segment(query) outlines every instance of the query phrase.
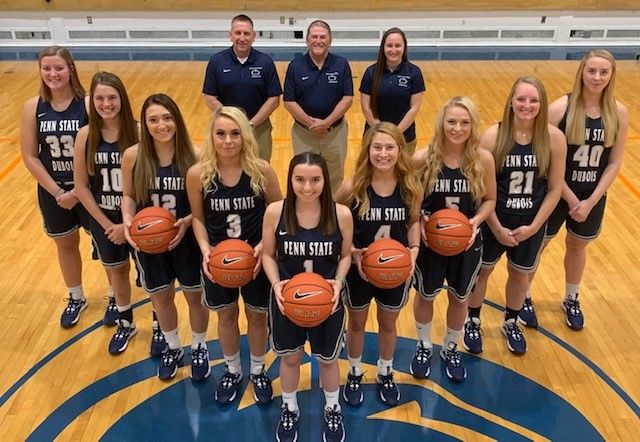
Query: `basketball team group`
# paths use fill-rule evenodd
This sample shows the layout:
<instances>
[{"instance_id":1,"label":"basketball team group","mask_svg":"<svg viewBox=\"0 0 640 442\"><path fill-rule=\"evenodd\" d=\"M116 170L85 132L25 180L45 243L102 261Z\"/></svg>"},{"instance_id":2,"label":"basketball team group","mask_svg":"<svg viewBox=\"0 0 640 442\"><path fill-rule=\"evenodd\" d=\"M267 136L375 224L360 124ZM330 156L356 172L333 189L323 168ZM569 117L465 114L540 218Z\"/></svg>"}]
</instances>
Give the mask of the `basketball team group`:
<instances>
[{"instance_id":1,"label":"basketball team group","mask_svg":"<svg viewBox=\"0 0 640 442\"><path fill-rule=\"evenodd\" d=\"M524 327L538 327L530 287L545 246L566 222L564 322L576 331L585 324L578 296L588 244L600 234L608 189L621 169L629 112L614 96L616 63L609 51L593 49L581 60L571 92L549 103L543 84L534 75L517 78L508 94L501 121L480 133L477 107L467 96L452 97L439 111L430 145L416 151L415 122L426 86L420 68L408 61L406 35L396 27L384 32L376 62L365 71L359 91L366 125L353 176L343 178L348 132L345 116L355 95L348 60L330 52L331 28L319 19L307 27L307 53L289 63L284 81L284 107L295 120L290 132L293 151L282 193L277 174L269 163L272 145L270 115L278 106L283 92L272 58L252 47L256 37L250 17L234 16L229 34L233 46L212 56L205 74L203 97L212 114L202 147L194 149L178 105L162 92L146 98L137 121L121 79L111 72L95 73L88 95L81 84L70 52L59 46L48 47L39 54L40 94L25 103L21 123L21 149L25 165L38 182L37 194L46 232L56 244L60 269L70 297L60 319L63 328L75 327L88 304L81 282L80 226L90 232L95 256L104 266L110 293L103 324L117 326L107 348L110 354L122 353L137 332L131 302L130 255L134 258L138 282L151 297L154 313L150 353L158 358L158 377L166 381L175 377L185 355L179 334L175 296L177 282L187 301L191 331L191 378L201 382L211 374L207 342L209 310L214 310L226 371L216 383L215 401L228 405L239 395L244 377L240 356L239 295L243 297L250 357L248 378L257 404L270 404L274 398L272 383L265 371L265 353L269 346L280 359L281 415L274 429L277 441L297 441L300 413L296 396L306 341L317 360L324 400L323 441L345 441L341 403L358 407L364 400L362 355L365 343L365 326L371 301L377 302L378 350L376 382L379 399L390 407L399 403L400 391L394 381L393 360L397 336L396 322L414 287L413 309L417 338L415 354L407 363L414 378L428 378L433 361L432 324L434 298L443 290L448 298L445 337L439 355L448 379L462 383L467 376L459 346L476 355L483 350L480 314L490 274L504 253L508 259L503 333L510 352L521 355L527 351ZM293 276L305 272L317 273L332 286L332 312L321 324L304 328L288 318L282 290ZM370 281L362 265L368 246L384 237L400 242L411 258L409 277L396 288L380 288ZM210 249L229 238L248 242L257 260L250 282L238 289L216 284L209 269ZM145 253L133 242L129 229L136 212L154 205L174 214L176 232L164 253ZM447 257L429 244L423 227L433 213L445 208L455 210L467 217L472 233L462 252ZM338 361L346 336L349 372L341 378Z\"/></svg>"}]
</instances>

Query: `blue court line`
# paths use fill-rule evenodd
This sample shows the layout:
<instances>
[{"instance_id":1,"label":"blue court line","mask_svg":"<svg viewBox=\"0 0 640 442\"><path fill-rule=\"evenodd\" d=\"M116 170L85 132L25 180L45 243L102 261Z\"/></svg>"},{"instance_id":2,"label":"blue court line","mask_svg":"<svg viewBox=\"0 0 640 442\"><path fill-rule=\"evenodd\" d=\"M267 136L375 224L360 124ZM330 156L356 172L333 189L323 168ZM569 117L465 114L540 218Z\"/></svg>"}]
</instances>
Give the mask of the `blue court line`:
<instances>
[{"instance_id":1,"label":"blue court line","mask_svg":"<svg viewBox=\"0 0 640 442\"><path fill-rule=\"evenodd\" d=\"M538 331L555 342L576 357L588 367L608 385L611 389L615 391L618 395L637 416L640 417L640 408L626 392L612 379L601 369L595 364L567 343L543 328L539 327ZM0 407L4 406L8 399L21 387L43 367L56 356L82 338L101 326L104 321L99 321L93 325L64 343L42 359L12 385L0 398ZM485 300L484 303L497 310L504 311L504 308L489 300ZM149 298L132 305L134 309L149 302Z\"/></svg>"},{"instance_id":2,"label":"blue court line","mask_svg":"<svg viewBox=\"0 0 640 442\"><path fill-rule=\"evenodd\" d=\"M54 358L62 352L78 341L103 325L103 320L100 320L80 333L65 342L39 361L10 387L0 398L0 407L2 407L13 394L41 369ZM149 302L149 298L134 304L132 310Z\"/></svg>"},{"instance_id":3,"label":"blue court line","mask_svg":"<svg viewBox=\"0 0 640 442\"><path fill-rule=\"evenodd\" d=\"M589 359L570 345L547 330L541 327L537 327L539 332L559 345L573 355L588 367L606 383L609 387L613 389L634 413L640 418L640 406L611 378L599 367ZM484 303L494 308L503 312L506 310L503 307L489 300L485 300Z\"/></svg>"}]
</instances>

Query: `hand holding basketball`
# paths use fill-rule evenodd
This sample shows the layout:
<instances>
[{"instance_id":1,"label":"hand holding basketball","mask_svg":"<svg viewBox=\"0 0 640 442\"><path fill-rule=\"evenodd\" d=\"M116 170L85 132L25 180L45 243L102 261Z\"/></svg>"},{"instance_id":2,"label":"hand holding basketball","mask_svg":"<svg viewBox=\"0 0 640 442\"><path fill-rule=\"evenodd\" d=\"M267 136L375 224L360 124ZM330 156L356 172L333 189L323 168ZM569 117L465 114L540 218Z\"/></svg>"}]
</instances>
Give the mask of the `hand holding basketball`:
<instances>
[{"instance_id":1,"label":"hand holding basketball","mask_svg":"<svg viewBox=\"0 0 640 442\"><path fill-rule=\"evenodd\" d=\"M209 255L208 269L212 277L212 281L223 287L230 288L236 288L241 287L250 282L253 278L256 263L255 252L254 248L246 242L238 239L227 239L217 244L211 251Z\"/></svg>"},{"instance_id":2,"label":"hand holding basketball","mask_svg":"<svg viewBox=\"0 0 640 442\"><path fill-rule=\"evenodd\" d=\"M473 229L469 222L468 218L458 210L445 208L432 213L425 227L428 246L432 251L443 256L453 256L463 252L468 247L468 243L473 234Z\"/></svg>"},{"instance_id":3,"label":"hand holding basketball","mask_svg":"<svg viewBox=\"0 0 640 442\"><path fill-rule=\"evenodd\" d=\"M158 254L167 251L170 243L177 236L176 220L175 216L167 210L156 206L151 206L143 209L136 213L128 227L128 233L132 243L136 246L136 250L151 254Z\"/></svg>"},{"instance_id":4,"label":"hand holding basketball","mask_svg":"<svg viewBox=\"0 0 640 442\"><path fill-rule=\"evenodd\" d=\"M337 281L333 280L327 280L320 275L310 272L304 272L294 275L284 286L282 292L284 313L287 318L295 324L301 327L314 327L324 322L331 314L338 299L341 284Z\"/></svg>"},{"instance_id":5,"label":"hand holding basketball","mask_svg":"<svg viewBox=\"0 0 640 442\"><path fill-rule=\"evenodd\" d=\"M278 283L273 284L272 288L278 307L282 314L286 316L283 301L284 303L284 298L282 294L283 287L289 282L289 278L285 280L283 280L276 282Z\"/></svg>"},{"instance_id":6,"label":"hand holding basketball","mask_svg":"<svg viewBox=\"0 0 640 442\"><path fill-rule=\"evenodd\" d=\"M118 245L126 243L127 240L125 234L125 230L124 224L113 224L108 228L105 231L107 238L113 243Z\"/></svg>"},{"instance_id":7,"label":"hand holding basketball","mask_svg":"<svg viewBox=\"0 0 640 442\"><path fill-rule=\"evenodd\" d=\"M181 241L190 225L191 225L192 215L188 215L187 217L180 218L173 224L177 229L176 235L172 238L169 244L168 250L173 250Z\"/></svg>"},{"instance_id":8,"label":"hand holding basketball","mask_svg":"<svg viewBox=\"0 0 640 442\"><path fill-rule=\"evenodd\" d=\"M263 245L261 240L254 248L254 256L256 259L256 264L253 271L253 279L255 279L259 273L262 267L262 255Z\"/></svg>"},{"instance_id":9,"label":"hand holding basketball","mask_svg":"<svg viewBox=\"0 0 640 442\"><path fill-rule=\"evenodd\" d=\"M368 281L368 280L362 269L362 257L364 253L365 253L367 249L365 248L358 248L352 247L352 263L354 263L355 264L360 276L363 280Z\"/></svg>"}]
</instances>

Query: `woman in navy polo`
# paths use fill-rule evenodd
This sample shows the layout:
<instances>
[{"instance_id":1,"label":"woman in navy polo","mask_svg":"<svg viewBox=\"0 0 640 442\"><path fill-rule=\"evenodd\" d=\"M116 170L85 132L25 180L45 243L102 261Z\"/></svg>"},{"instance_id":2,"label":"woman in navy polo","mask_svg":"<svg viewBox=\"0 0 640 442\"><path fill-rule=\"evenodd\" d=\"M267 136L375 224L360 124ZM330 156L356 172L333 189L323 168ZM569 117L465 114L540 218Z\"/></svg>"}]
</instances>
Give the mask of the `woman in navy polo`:
<instances>
[{"instance_id":1,"label":"woman in navy polo","mask_svg":"<svg viewBox=\"0 0 640 442\"><path fill-rule=\"evenodd\" d=\"M410 153L414 151L417 144L414 121L419 111L425 86L424 79L419 67L409 62L407 54L407 40L403 31L394 27L384 33L380 46L376 63L367 68L363 77L360 88L362 110L366 119L365 130L381 121L387 121L396 124L403 133Z\"/></svg>"}]
</instances>

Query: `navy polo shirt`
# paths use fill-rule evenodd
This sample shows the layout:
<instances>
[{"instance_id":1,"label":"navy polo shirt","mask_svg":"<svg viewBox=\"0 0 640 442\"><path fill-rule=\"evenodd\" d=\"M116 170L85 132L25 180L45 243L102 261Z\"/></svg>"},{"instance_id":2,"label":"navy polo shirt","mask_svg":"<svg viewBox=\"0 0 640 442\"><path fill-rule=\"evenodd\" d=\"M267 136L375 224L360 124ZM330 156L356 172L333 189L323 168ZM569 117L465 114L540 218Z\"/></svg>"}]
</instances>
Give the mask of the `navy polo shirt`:
<instances>
[{"instance_id":1,"label":"navy polo shirt","mask_svg":"<svg viewBox=\"0 0 640 442\"><path fill-rule=\"evenodd\" d=\"M392 73L387 67L382 75L377 99L379 120L398 124L411 107L410 103L412 95L425 91L425 86L423 76L420 68L409 62L402 62ZM360 92L371 96L372 85L375 68L375 64L367 68L361 81ZM415 122L403 133L407 142L413 141L416 137ZM365 130L369 127L365 124Z\"/></svg>"},{"instance_id":2,"label":"navy polo shirt","mask_svg":"<svg viewBox=\"0 0 640 442\"><path fill-rule=\"evenodd\" d=\"M232 48L230 48L213 55L208 64L204 81L203 92L208 95L215 96L223 105L236 106L244 109L250 119L256 114L268 98L281 95L282 91L280 83L273 60L266 54L252 48L248 58L244 64L240 63Z\"/></svg>"},{"instance_id":3,"label":"navy polo shirt","mask_svg":"<svg viewBox=\"0 0 640 442\"><path fill-rule=\"evenodd\" d=\"M346 59L340 56L329 53L321 70L316 67L308 53L295 59L288 65L284 88L284 101L295 101L311 117L323 119L330 115L340 100L345 96L353 96L353 82L350 67Z\"/></svg>"}]
</instances>

